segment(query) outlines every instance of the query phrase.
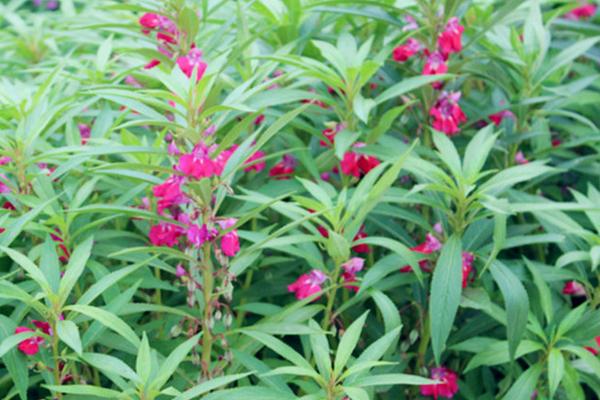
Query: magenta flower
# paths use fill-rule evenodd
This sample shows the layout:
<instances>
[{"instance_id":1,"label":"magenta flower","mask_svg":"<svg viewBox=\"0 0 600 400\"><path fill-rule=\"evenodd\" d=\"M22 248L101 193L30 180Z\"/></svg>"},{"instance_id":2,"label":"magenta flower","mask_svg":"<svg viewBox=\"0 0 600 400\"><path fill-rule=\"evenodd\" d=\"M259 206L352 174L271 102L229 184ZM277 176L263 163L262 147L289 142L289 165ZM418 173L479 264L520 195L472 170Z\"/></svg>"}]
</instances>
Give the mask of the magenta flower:
<instances>
[{"instance_id":1,"label":"magenta flower","mask_svg":"<svg viewBox=\"0 0 600 400\"><path fill-rule=\"evenodd\" d=\"M252 164L245 168L244 167L244 172L249 172L253 170L257 172L261 171L266 167L266 163L264 159L266 154L262 151L256 151L252 156L247 159L244 164Z\"/></svg>"},{"instance_id":2,"label":"magenta flower","mask_svg":"<svg viewBox=\"0 0 600 400\"><path fill-rule=\"evenodd\" d=\"M450 136L457 134L460 130L458 125L467 121L467 119L458 102L461 96L461 92L442 92L438 98L438 99L430 111L430 115L433 119L432 124L433 128Z\"/></svg>"},{"instance_id":3,"label":"magenta flower","mask_svg":"<svg viewBox=\"0 0 600 400\"><path fill-rule=\"evenodd\" d=\"M445 367L431 368L431 378L442 383L427 385L421 385L420 388L421 395L426 396L433 396L436 400L440 397L449 398L453 398L458 391L458 375L453 371Z\"/></svg>"},{"instance_id":4,"label":"magenta flower","mask_svg":"<svg viewBox=\"0 0 600 400\"><path fill-rule=\"evenodd\" d=\"M151 242L154 246L166 246L171 247L175 246L178 242L179 238L183 235L184 231L180 226L173 224L165 222L161 222L158 224L152 226L149 233L149 237Z\"/></svg>"},{"instance_id":5,"label":"magenta flower","mask_svg":"<svg viewBox=\"0 0 600 400\"><path fill-rule=\"evenodd\" d=\"M184 267L180 264L179 263L176 267L176 277L180 278L187 275L187 272Z\"/></svg>"},{"instance_id":6,"label":"magenta flower","mask_svg":"<svg viewBox=\"0 0 600 400\"><path fill-rule=\"evenodd\" d=\"M187 55L179 57L177 60L177 63L182 72L189 78L192 76L194 69L196 69L196 81L198 82L203 76L206 70L207 65L202 59L202 51L197 48L192 48Z\"/></svg>"},{"instance_id":7,"label":"magenta flower","mask_svg":"<svg viewBox=\"0 0 600 400\"><path fill-rule=\"evenodd\" d=\"M13 161L11 157L7 156L4 156L0 157L0 166L6 165L7 164Z\"/></svg>"},{"instance_id":8,"label":"magenta flower","mask_svg":"<svg viewBox=\"0 0 600 400\"><path fill-rule=\"evenodd\" d=\"M438 40L438 46L442 54L448 55L448 54L460 52L462 49L461 37L464 30L464 26L460 25L457 17L452 17L448 22L443 32L439 35Z\"/></svg>"},{"instance_id":9,"label":"magenta flower","mask_svg":"<svg viewBox=\"0 0 600 400\"><path fill-rule=\"evenodd\" d=\"M405 43L394 48L393 53L393 59L398 62L405 62L421 50L422 47L420 42L413 38L409 38Z\"/></svg>"},{"instance_id":10,"label":"magenta flower","mask_svg":"<svg viewBox=\"0 0 600 400\"><path fill-rule=\"evenodd\" d=\"M239 238L237 231L234 229L224 234L221 240L221 249L224 254L229 257L235 256L240 249ZM232 227L237 223L237 219L233 218L229 218L217 222L221 228L221 229L226 230Z\"/></svg>"},{"instance_id":11,"label":"magenta flower","mask_svg":"<svg viewBox=\"0 0 600 400\"><path fill-rule=\"evenodd\" d=\"M90 126L86 124L81 123L77 125L80 133L81 141L81 145L85 145L87 143L91 136L91 128Z\"/></svg>"},{"instance_id":12,"label":"magenta flower","mask_svg":"<svg viewBox=\"0 0 600 400\"><path fill-rule=\"evenodd\" d=\"M421 75L432 75L443 74L448 71L448 67L446 63L446 59L442 53L435 51L427 56L427 58Z\"/></svg>"},{"instance_id":13,"label":"magenta flower","mask_svg":"<svg viewBox=\"0 0 600 400\"><path fill-rule=\"evenodd\" d=\"M154 196L158 198L158 212L162 213L164 209L170 208L187 202L187 199L181 189L184 179L185 178L177 175L173 175L160 185L154 186L153 191Z\"/></svg>"},{"instance_id":14,"label":"magenta flower","mask_svg":"<svg viewBox=\"0 0 600 400\"><path fill-rule=\"evenodd\" d=\"M215 170L216 166L215 165L210 157L209 150L204 144L201 144L196 146L192 153L182 155L179 160L178 167L179 171L188 176L196 179L207 178L216 175Z\"/></svg>"},{"instance_id":15,"label":"magenta flower","mask_svg":"<svg viewBox=\"0 0 600 400\"><path fill-rule=\"evenodd\" d=\"M212 232L207 229L206 223L200 226L193 224L188 227L187 233L187 237L189 241L193 245L198 248L202 246L206 242L212 240L216 234L216 232Z\"/></svg>"},{"instance_id":16,"label":"magenta flower","mask_svg":"<svg viewBox=\"0 0 600 400\"><path fill-rule=\"evenodd\" d=\"M308 274L304 274L299 277L296 281L288 286L288 292L294 293L296 298L299 300L301 300L311 296L321 291L322 290L321 285L326 281L327 277L323 272L319 270L314 269Z\"/></svg>"},{"instance_id":17,"label":"magenta flower","mask_svg":"<svg viewBox=\"0 0 600 400\"><path fill-rule=\"evenodd\" d=\"M563 294L577 297L586 295L586 291L584 286L580 283L576 281L570 281L566 282L562 290Z\"/></svg>"},{"instance_id":18,"label":"magenta flower","mask_svg":"<svg viewBox=\"0 0 600 400\"><path fill-rule=\"evenodd\" d=\"M43 341L43 337L35 336L28 339L21 341L18 346L18 349L25 354L30 356L39 353L39 346ZM15 333L34 332L34 330L30 328L22 326L20 326L15 329Z\"/></svg>"},{"instance_id":19,"label":"magenta flower","mask_svg":"<svg viewBox=\"0 0 600 400\"><path fill-rule=\"evenodd\" d=\"M357 178L360 178L365 175L371 170L379 165L380 161L374 156L370 156L365 154L361 154L350 151L345 153L343 158L340 163L342 173L346 175L353 176ZM358 142L353 145L354 148L360 148L365 146L363 142Z\"/></svg>"},{"instance_id":20,"label":"magenta flower","mask_svg":"<svg viewBox=\"0 0 600 400\"><path fill-rule=\"evenodd\" d=\"M468 252L463 252L462 255L462 287L465 288L467 287L469 280L469 278L473 269L474 256L472 253Z\"/></svg>"},{"instance_id":21,"label":"magenta flower","mask_svg":"<svg viewBox=\"0 0 600 400\"><path fill-rule=\"evenodd\" d=\"M438 251L442 248L442 244L436 237L429 233L426 236L426 237L424 242L409 249L413 251L413 252L426 255L431 254ZM419 266L422 270L426 271L430 271L428 264L429 264L427 259L419 260ZM405 273L412 271L412 267L409 265L404 265L399 271Z\"/></svg>"},{"instance_id":22,"label":"magenta flower","mask_svg":"<svg viewBox=\"0 0 600 400\"><path fill-rule=\"evenodd\" d=\"M495 124L493 125L499 126L505 118L510 118L515 119L515 115L509 110L505 110L489 115L488 118Z\"/></svg>"},{"instance_id":23,"label":"magenta flower","mask_svg":"<svg viewBox=\"0 0 600 400\"><path fill-rule=\"evenodd\" d=\"M269 172L269 176L275 179L280 180L285 180L290 179L291 175L294 173L295 169L297 163L295 158L291 155L287 154L283 156L281 161L271 168Z\"/></svg>"},{"instance_id":24,"label":"magenta flower","mask_svg":"<svg viewBox=\"0 0 600 400\"><path fill-rule=\"evenodd\" d=\"M572 20L588 19L595 15L598 6L592 3L586 2L581 4L581 6L576 8L565 14L565 18Z\"/></svg>"}]
</instances>

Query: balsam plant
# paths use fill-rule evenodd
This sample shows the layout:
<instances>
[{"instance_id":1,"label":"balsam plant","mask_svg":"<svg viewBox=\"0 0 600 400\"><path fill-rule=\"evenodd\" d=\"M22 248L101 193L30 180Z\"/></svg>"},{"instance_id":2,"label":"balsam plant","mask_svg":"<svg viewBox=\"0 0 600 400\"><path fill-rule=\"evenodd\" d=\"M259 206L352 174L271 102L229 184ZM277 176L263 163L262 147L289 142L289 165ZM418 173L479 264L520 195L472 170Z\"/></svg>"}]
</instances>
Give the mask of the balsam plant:
<instances>
[{"instance_id":1,"label":"balsam plant","mask_svg":"<svg viewBox=\"0 0 600 400\"><path fill-rule=\"evenodd\" d=\"M480 399L591 399L600 397L600 211L598 26L597 3L580 0L378 0L158 1L8 0L0 5L0 332L0 399L257 400Z\"/></svg>"}]
</instances>

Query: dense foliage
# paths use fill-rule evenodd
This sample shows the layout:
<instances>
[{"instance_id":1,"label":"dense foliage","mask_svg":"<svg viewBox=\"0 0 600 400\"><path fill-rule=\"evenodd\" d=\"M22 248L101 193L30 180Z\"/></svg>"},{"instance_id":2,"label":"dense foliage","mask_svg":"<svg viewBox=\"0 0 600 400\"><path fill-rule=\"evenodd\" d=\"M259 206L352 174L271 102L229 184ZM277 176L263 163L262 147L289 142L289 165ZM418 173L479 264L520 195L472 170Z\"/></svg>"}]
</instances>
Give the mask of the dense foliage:
<instances>
[{"instance_id":1,"label":"dense foliage","mask_svg":"<svg viewBox=\"0 0 600 400\"><path fill-rule=\"evenodd\" d=\"M59 0L3 0L0 12L0 399L66 399L389 400L432 398L530 400L600 398L600 67L600 26L595 3L576 0Z\"/></svg>"}]
</instances>

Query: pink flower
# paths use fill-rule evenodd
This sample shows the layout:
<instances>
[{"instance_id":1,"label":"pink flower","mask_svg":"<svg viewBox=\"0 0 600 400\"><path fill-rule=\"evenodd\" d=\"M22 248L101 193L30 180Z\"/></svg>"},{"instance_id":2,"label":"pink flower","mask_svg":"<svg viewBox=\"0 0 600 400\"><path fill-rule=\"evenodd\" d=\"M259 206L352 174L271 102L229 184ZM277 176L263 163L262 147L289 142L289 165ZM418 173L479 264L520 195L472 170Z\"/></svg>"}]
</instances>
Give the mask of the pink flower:
<instances>
[{"instance_id":1,"label":"pink flower","mask_svg":"<svg viewBox=\"0 0 600 400\"><path fill-rule=\"evenodd\" d=\"M460 130L458 125L467 121L466 117L459 105L458 102L461 96L461 92L442 92L438 98L438 99L430 111L430 115L433 119L432 124L433 128L450 136L457 134Z\"/></svg>"},{"instance_id":2,"label":"pink flower","mask_svg":"<svg viewBox=\"0 0 600 400\"><path fill-rule=\"evenodd\" d=\"M577 297L586 295L586 291L584 286L580 283L576 281L570 281L566 282L562 290L562 294L569 295Z\"/></svg>"},{"instance_id":3,"label":"pink flower","mask_svg":"<svg viewBox=\"0 0 600 400\"><path fill-rule=\"evenodd\" d=\"M8 178L3 174L0 174L0 194L8 193L12 192L11 191L10 187L5 183L8 182Z\"/></svg>"},{"instance_id":4,"label":"pink flower","mask_svg":"<svg viewBox=\"0 0 600 400\"><path fill-rule=\"evenodd\" d=\"M257 172L259 172L263 170L266 166L266 162L264 161L265 153L261 151L256 151L256 152L252 154L252 156L247 159L244 164L252 164L245 168L244 167L244 172L249 172L253 170Z\"/></svg>"},{"instance_id":5,"label":"pink flower","mask_svg":"<svg viewBox=\"0 0 600 400\"><path fill-rule=\"evenodd\" d=\"M177 175L173 175L160 185L154 186L153 193L155 197L159 198L158 204L158 212L162 213L164 209L170 208L181 204L187 202L187 199L181 189L184 178Z\"/></svg>"},{"instance_id":6,"label":"pink flower","mask_svg":"<svg viewBox=\"0 0 600 400\"><path fill-rule=\"evenodd\" d=\"M334 127L327 128L321 132L323 133L324 139L321 139L319 143L323 147L329 147L333 145L334 143L335 137L337 133L338 133L345 128L345 125L341 123L336 123Z\"/></svg>"},{"instance_id":7,"label":"pink flower","mask_svg":"<svg viewBox=\"0 0 600 400\"><path fill-rule=\"evenodd\" d=\"M146 70L152 69L159 65L161 62L161 61L157 59L153 59L149 61L143 68Z\"/></svg>"},{"instance_id":8,"label":"pink flower","mask_svg":"<svg viewBox=\"0 0 600 400\"><path fill-rule=\"evenodd\" d=\"M290 179L291 175L294 173L295 169L297 163L295 158L291 155L287 154L283 156L281 161L271 168L269 172L269 176L275 179L280 180L285 180Z\"/></svg>"},{"instance_id":9,"label":"pink flower","mask_svg":"<svg viewBox=\"0 0 600 400\"><path fill-rule=\"evenodd\" d=\"M350 259L346 262L347 263L342 264L342 267L346 273L355 274L363 269L364 263L364 259L358 257L354 257Z\"/></svg>"},{"instance_id":10,"label":"pink flower","mask_svg":"<svg viewBox=\"0 0 600 400\"><path fill-rule=\"evenodd\" d=\"M424 242L411 248L413 252L426 255L436 252L440 250L442 246L441 242L434 236L428 232ZM419 265L422 270L427 271L428 259L423 259L419 261ZM405 273L412 271L412 267L409 265L404 265L399 271Z\"/></svg>"},{"instance_id":11,"label":"pink flower","mask_svg":"<svg viewBox=\"0 0 600 400\"><path fill-rule=\"evenodd\" d=\"M207 65L202 59L202 51L197 48L192 48L187 55L179 57L177 60L177 63L182 72L189 78L191 77L195 68L197 73L196 80L197 82L202 78L206 70Z\"/></svg>"},{"instance_id":12,"label":"pink flower","mask_svg":"<svg viewBox=\"0 0 600 400\"><path fill-rule=\"evenodd\" d=\"M7 164L13 161L11 157L7 156L2 156L4 157L0 157L0 166L6 165Z\"/></svg>"},{"instance_id":13,"label":"pink flower","mask_svg":"<svg viewBox=\"0 0 600 400\"><path fill-rule=\"evenodd\" d=\"M432 75L443 74L448 71L448 67L446 63L446 59L441 52L435 51L427 56L427 58L421 75Z\"/></svg>"},{"instance_id":14,"label":"pink flower","mask_svg":"<svg viewBox=\"0 0 600 400\"><path fill-rule=\"evenodd\" d=\"M421 385L420 388L421 395L426 396L433 396L436 400L440 397L449 398L453 398L458 391L458 378L456 372L444 367L437 368L432 368L431 373L431 378L441 382L441 383L429 385Z\"/></svg>"},{"instance_id":15,"label":"pink flower","mask_svg":"<svg viewBox=\"0 0 600 400\"><path fill-rule=\"evenodd\" d=\"M321 291L322 290L321 285L326 281L327 277L323 272L319 270L314 269L308 274L304 274L299 277L296 281L288 286L288 292L293 292L298 300L301 300L311 296Z\"/></svg>"},{"instance_id":16,"label":"pink flower","mask_svg":"<svg viewBox=\"0 0 600 400\"><path fill-rule=\"evenodd\" d=\"M180 226L173 224L165 222L161 222L158 224L152 226L149 233L149 237L151 242L154 246L165 246L172 247L176 245L181 235L183 235L184 231Z\"/></svg>"},{"instance_id":17,"label":"pink flower","mask_svg":"<svg viewBox=\"0 0 600 400\"><path fill-rule=\"evenodd\" d=\"M91 136L91 128L90 126L86 124L81 123L77 125L80 133L81 141L81 145L85 145L87 143Z\"/></svg>"},{"instance_id":18,"label":"pink flower","mask_svg":"<svg viewBox=\"0 0 600 400\"><path fill-rule=\"evenodd\" d=\"M593 17L596 12L598 6L594 4L585 2L581 6L576 8L565 14L565 18L572 20L587 19Z\"/></svg>"},{"instance_id":19,"label":"pink flower","mask_svg":"<svg viewBox=\"0 0 600 400\"><path fill-rule=\"evenodd\" d=\"M201 226L195 225L197 224L193 224L188 227L187 233L187 237L189 241L193 245L198 248L202 246L206 242L212 240L216 235L216 231L211 232L210 233L205 223Z\"/></svg>"},{"instance_id":20,"label":"pink flower","mask_svg":"<svg viewBox=\"0 0 600 400\"><path fill-rule=\"evenodd\" d=\"M239 238L237 230L232 230L224 235L221 239L221 249L224 254L229 257L233 257L238 253L240 249Z\"/></svg>"},{"instance_id":21,"label":"pink flower","mask_svg":"<svg viewBox=\"0 0 600 400\"><path fill-rule=\"evenodd\" d=\"M221 249L224 254L229 257L235 256L240 249L239 238L237 231L235 229L225 233L221 239ZM226 230L232 227L237 223L237 219L233 218L229 218L217 222L221 228L221 229Z\"/></svg>"},{"instance_id":22,"label":"pink flower","mask_svg":"<svg viewBox=\"0 0 600 400\"><path fill-rule=\"evenodd\" d=\"M529 163L529 162L525 157L522 151L519 150L515 155L515 159L514 157L516 163L522 165Z\"/></svg>"},{"instance_id":23,"label":"pink flower","mask_svg":"<svg viewBox=\"0 0 600 400\"><path fill-rule=\"evenodd\" d=\"M409 38L406 43L398 46L394 48L393 53L393 59L398 62L405 62L421 50L422 46L421 46L420 42L413 38Z\"/></svg>"},{"instance_id":24,"label":"pink flower","mask_svg":"<svg viewBox=\"0 0 600 400\"><path fill-rule=\"evenodd\" d=\"M39 351L39 346L43 341L43 337L35 336L28 339L21 341L18 346L18 349L22 352L27 355L36 355ZM20 326L15 329L15 333L34 332L34 330L27 327Z\"/></svg>"},{"instance_id":25,"label":"pink flower","mask_svg":"<svg viewBox=\"0 0 600 400\"><path fill-rule=\"evenodd\" d=\"M406 24L402 29L404 32L418 29L418 24L415 18L410 15L406 14L403 19L406 23Z\"/></svg>"},{"instance_id":26,"label":"pink flower","mask_svg":"<svg viewBox=\"0 0 600 400\"><path fill-rule=\"evenodd\" d=\"M442 53L446 55L457 52L460 52L462 49L461 37L464 30L464 27L460 25L457 17L452 17L448 22L443 32L439 35L438 40L438 47Z\"/></svg>"},{"instance_id":27,"label":"pink flower","mask_svg":"<svg viewBox=\"0 0 600 400\"><path fill-rule=\"evenodd\" d=\"M513 113L509 110L505 110L489 115L488 118L497 126L499 126L505 118L510 118L514 119L515 117L514 113Z\"/></svg>"},{"instance_id":28,"label":"pink flower","mask_svg":"<svg viewBox=\"0 0 600 400\"><path fill-rule=\"evenodd\" d=\"M124 83L127 83L126 84L136 88L141 88L142 86L142 84L137 81L132 75L128 75L126 78L125 76Z\"/></svg>"},{"instance_id":29,"label":"pink flower","mask_svg":"<svg viewBox=\"0 0 600 400\"><path fill-rule=\"evenodd\" d=\"M180 264L179 263L176 267L176 277L180 278L187 275L187 272L184 267Z\"/></svg>"},{"instance_id":30,"label":"pink flower","mask_svg":"<svg viewBox=\"0 0 600 400\"><path fill-rule=\"evenodd\" d=\"M472 253L468 252L463 252L462 255L462 287L465 288L467 287L469 280L469 278L473 269L473 266L474 256Z\"/></svg>"}]
</instances>

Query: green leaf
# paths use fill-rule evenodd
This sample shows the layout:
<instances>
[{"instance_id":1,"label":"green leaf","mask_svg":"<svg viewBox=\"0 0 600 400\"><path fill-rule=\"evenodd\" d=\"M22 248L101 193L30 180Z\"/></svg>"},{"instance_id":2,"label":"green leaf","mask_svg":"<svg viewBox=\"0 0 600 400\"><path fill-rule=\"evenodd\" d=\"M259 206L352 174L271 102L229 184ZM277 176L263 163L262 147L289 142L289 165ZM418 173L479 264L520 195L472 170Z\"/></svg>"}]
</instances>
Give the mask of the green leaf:
<instances>
[{"instance_id":1,"label":"green leaf","mask_svg":"<svg viewBox=\"0 0 600 400\"><path fill-rule=\"evenodd\" d=\"M120 335L136 347L140 346L140 341L136 334L128 324L114 314L103 309L87 305L69 305L63 309L67 311L72 311L83 314L99 322L103 325L112 330Z\"/></svg>"},{"instance_id":2,"label":"green leaf","mask_svg":"<svg viewBox=\"0 0 600 400\"><path fill-rule=\"evenodd\" d=\"M278 339L265 333L248 330L242 330L241 332L261 343L295 365L302 368L308 369L312 369L311 365L298 353L294 349Z\"/></svg>"},{"instance_id":3,"label":"green leaf","mask_svg":"<svg viewBox=\"0 0 600 400\"><path fill-rule=\"evenodd\" d=\"M379 95L375 100L376 104L380 104L390 99L395 98L420 87L439 81L447 80L454 77L454 75L448 74L441 74L437 75L422 75L405 79L389 88Z\"/></svg>"},{"instance_id":4,"label":"green leaf","mask_svg":"<svg viewBox=\"0 0 600 400\"><path fill-rule=\"evenodd\" d=\"M529 309L529 299L526 290L516 275L502 263L495 261L490 268L493 278L497 283L503 295L507 317L507 334L509 346L509 352L511 359L514 359L514 355L526 329Z\"/></svg>"},{"instance_id":5,"label":"green leaf","mask_svg":"<svg viewBox=\"0 0 600 400\"><path fill-rule=\"evenodd\" d=\"M334 376L338 377L346 365L360 338L361 333L369 311L366 311L348 327L341 339L338 347L336 351L336 354L334 362Z\"/></svg>"},{"instance_id":6,"label":"green leaf","mask_svg":"<svg viewBox=\"0 0 600 400\"><path fill-rule=\"evenodd\" d=\"M16 346L22 341L39 335L35 332L23 332L21 333L14 334L5 338L0 344L0 357L2 357L8 352Z\"/></svg>"},{"instance_id":7,"label":"green leaf","mask_svg":"<svg viewBox=\"0 0 600 400\"><path fill-rule=\"evenodd\" d=\"M74 322L69 320L60 320L57 324L57 333L60 339L66 344L74 350L77 354L82 355L82 345L81 340L78 329Z\"/></svg>"},{"instance_id":8,"label":"green leaf","mask_svg":"<svg viewBox=\"0 0 600 400\"><path fill-rule=\"evenodd\" d=\"M491 149L496 141L497 135L492 135L493 125L491 124L478 131L478 132L470 141L465 151L463 170L463 174L469 183L473 183L484 165Z\"/></svg>"},{"instance_id":9,"label":"green leaf","mask_svg":"<svg viewBox=\"0 0 600 400\"><path fill-rule=\"evenodd\" d=\"M564 358L560 350L553 347L548 356L548 378L550 393L550 398L553 398L556 391L565 373Z\"/></svg>"},{"instance_id":10,"label":"green leaf","mask_svg":"<svg viewBox=\"0 0 600 400\"><path fill-rule=\"evenodd\" d=\"M197 399L201 395L219 387L224 386L230 383L238 380L250 375L252 373L243 373L245 374L240 374L224 376L212 379L195 386L179 395L173 400L186 400ZM236 397L227 397L232 400ZM252 399L249 396L248 400ZM237 397L238 399L241 397Z\"/></svg>"},{"instance_id":11,"label":"green leaf","mask_svg":"<svg viewBox=\"0 0 600 400\"><path fill-rule=\"evenodd\" d=\"M431 336L432 346L436 362L439 366L442 352L444 349L456 315L460 301L462 286L462 246L460 238L456 236L452 236L444 245L440 256L436 264L431 284L429 315L431 323Z\"/></svg>"},{"instance_id":12,"label":"green leaf","mask_svg":"<svg viewBox=\"0 0 600 400\"><path fill-rule=\"evenodd\" d=\"M152 380L152 385L158 389L162 388L162 387L175 372L176 368L181 364L192 348L198 344L201 333L199 333L181 344L171 352L160 368L157 376Z\"/></svg>"},{"instance_id":13,"label":"green leaf","mask_svg":"<svg viewBox=\"0 0 600 400\"><path fill-rule=\"evenodd\" d=\"M74 286L80 278L85 268L85 266L90 256L93 243L93 237L89 237L84 243L76 247L68 262L65 273L60 282L59 291L59 296L61 305L65 303Z\"/></svg>"},{"instance_id":14,"label":"green leaf","mask_svg":"<svg viewBox=\"0 0 600 400\"><path fill-rule=\"evenodd\" d=\"M361 388L353 387L343 387L344 392L346 393L351 400L370 400L370 398L367 391Z\"/></svg>"},{"instance_id":15,"label":"green leaf","mask_svg":"<svg viewBox=\"0 0 600 400\"><path fill-rule=\"evenodd\" d=\"M27 257L20 253L16 251L0 245L0 249L4 252L14 261L21 266L46 294L48 296L53 294L52 290L46 278L40 269L31 261Z\"/></svg>"},{"instance_id":16,"label":"green leaf","mask_svg":"<svg viewBox=\"0 0 600 400\"><path fill-rule=\"evenodd\" d=\"M396 385L422 385L433 384L437 383L433 380L414 375L404 374L397 373L399 374L391 374L375 375L367 377L355 382L354 386L361 387Z\"/></svg>"},{"instance_id":17,"label":"green leaf","mask_svg":"<svg viewBox=\"0 0 600 400\"><path fill-rule=\"evenodd\" d=\"M542 364L536 364L520 375L509 391L505 395L501 400L530 400L532 395L534 392L539 378L543 369Z\"/></svg>"},{"instance_id":18,"label":"green leaf","mask_svg":"<svg viewBox=\"0 0 600 400\"><path fill-rule=\"evenodd\" d=\"M53 392L64 393L69 394L89 396L94 396L102 398L113 399L119 399L123 398L122 393L118 391L89 385L63 385L59 386L55 385L44 385L44 387Z\"/></svg>"},{"instance_id":19,"label":"green leaf","mask_svg":"<svg viewBox=\"0 0 600 400\"><path fill-rule=\"evenodd\" d=\"M149 380L152 368L152 359L148 339L146 334L144 331L141 342L139 346L136 361L136 373L139 377L141 381L144 385L147 385Z\"/></svg>"},{"instance_id":20,"label":"green leaf","mask_svg":"<svg viewBox=\"0 0 600 400\"><path fill-rule=\"evenodd\" d=\"M457 181L462 181L462 166L459 154L451 140L444 134L434 130L432 130L434 145L438 149L440 158L452 173Z\"/></svg>"},{"instance_id":21,"label":"green leaf","mask_svg":"<svg viewBox=\"0 0 600 400\"><path fill-rule=\"evenodd\" d=\"M131 368L121 360L115 357L109 355L97 353L83 353L81 357L85 362L100 370L113 374L113 373L132 381L139 382L139 378Z\"/></svg>"},{"instance_id":22,"label":"green leaf","mask_svg":"<svg viewBox=\"0 0 600 400\"><path fill-rule=\"evenodd\" d=\"M17 349L13 349L6 352L1 358L21 400L28 400L27 391L29 384L29 379L27 362L23 356ZM0 343L13 334L16 328L16 323L4 315L0 315Z\"/></svg>"}]
</instances>

